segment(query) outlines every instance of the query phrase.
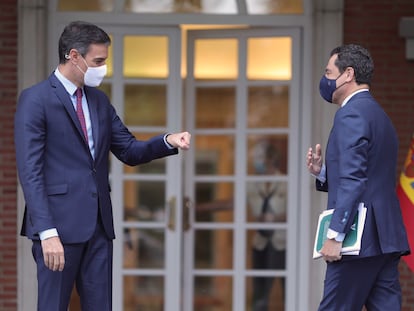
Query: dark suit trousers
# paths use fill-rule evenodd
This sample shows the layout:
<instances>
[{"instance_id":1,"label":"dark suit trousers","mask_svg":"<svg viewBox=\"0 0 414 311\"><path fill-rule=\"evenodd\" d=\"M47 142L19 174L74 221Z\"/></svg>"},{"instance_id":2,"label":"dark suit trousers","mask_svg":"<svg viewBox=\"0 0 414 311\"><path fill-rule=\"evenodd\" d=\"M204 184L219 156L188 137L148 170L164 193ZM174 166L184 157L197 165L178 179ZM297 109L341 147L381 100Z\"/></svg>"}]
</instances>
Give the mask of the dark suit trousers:
<instances>
[{"instance_id":1,"label":"dark suit trousers","mask_svg":"<svg viewBox=\"0 0 414 311\"><path fill-rule=\"evenodd\" d=\"M81 301L82 311L110 311L112 307L112 240L108 239L103 230L101 222L98 221L95 232L91 239L85 243L69 244L64 244L65 264L63 272L54 272L50 270L45 266L40 241L33 241L33 255L37 265L38 291L38 311L67 311L71 293L75 282Z\"/></svg>"},{"instance_id":2,"label":"dark suit trousers","mask_svg":"<svg viewBox=\"0 0 414 311\"><path fill-rule=\"evenodd\" d=\"M399 280L398 264L400 260L400 256L396 254L386 254L379 256L365 258L344 260L327 264L327 268L324 289L324 295L319 307L318 311L360 311L365 304L368 311L401 311L401 290Z\"/></svg>"}]
</instances>

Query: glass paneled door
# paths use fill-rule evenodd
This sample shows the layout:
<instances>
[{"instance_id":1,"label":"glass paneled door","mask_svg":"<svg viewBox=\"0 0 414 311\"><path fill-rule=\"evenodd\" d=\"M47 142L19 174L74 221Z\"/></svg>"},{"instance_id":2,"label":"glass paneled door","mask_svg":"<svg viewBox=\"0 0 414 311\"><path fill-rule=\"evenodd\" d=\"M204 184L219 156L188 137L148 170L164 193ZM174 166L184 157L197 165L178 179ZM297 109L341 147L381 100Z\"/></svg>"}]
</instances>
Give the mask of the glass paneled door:
<instances>
[{"instance_id":1,"label":"glass paneled door","mask_svg":"<svg viewBox=\"0 0 414 311\"><path fill-rule=\"evenodd\" d=\"M183 258L183 311L278 311L295 309L295 263L297 223L297 198L294 185L297 184L299 96L298 88L299 52L299 32L294 29L287 30L267 29L242 29L220 30L193 30L188 33L187 47L186 108L186 126L193 134L193 145L185 162L184 190L189 202L186 206L189 210L184 229Z\"/></svg>"},{"instance_id":2,"label":"glass paneled door","mask_svg":"<svg viewBox=\"0 0 414 311\"><path fill-rule=\"evenodd\" d=\"M137 311L225 311L294 310L295 269L295 243L297 228L297 199L292 185L297 184L299 96L298 88L299 34L298 29L252 29L192 30L176 28L109 28L113 41L109 66L110 74L103 87L110 96L119 114L135 136L143 140L162 132L188 130L192 133L192 148L178 155L133 168L125 166L111 158L111 182L117 238L114 243L114 310Z\"/></svg>"},{"instance_id":3,"label":"glass paneled door","mask_svg":"<svg viewBox=\"0 0 414 311\"><path fill-rule=\"evenodd\" d=\"M114 158L111 161L111 182L116 232L117 238L114 243L114 275L113 300L114 310L134 311L181 310L181 287L182 213L183 197L183 171L182 164L185 152L178 155L156 160L150 163L134 167L124 165ZM112 56L109 62L110 74L104 88L111 96L118 113L132 133L139 139L145 139L164 133L181 131L183 126L181 63L181 32L179 28L137 28L109 28L113 40L112 49Z\"/></svg>"}]
</instances>

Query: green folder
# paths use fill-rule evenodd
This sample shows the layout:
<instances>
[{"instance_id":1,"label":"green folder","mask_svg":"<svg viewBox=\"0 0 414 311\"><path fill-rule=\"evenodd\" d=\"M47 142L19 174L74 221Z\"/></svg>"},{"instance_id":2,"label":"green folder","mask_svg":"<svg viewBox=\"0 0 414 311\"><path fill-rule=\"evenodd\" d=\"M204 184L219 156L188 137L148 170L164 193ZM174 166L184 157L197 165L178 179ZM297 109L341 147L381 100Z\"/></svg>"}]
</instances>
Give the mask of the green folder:
<instances>
[{"instance_id":1,"label":"green folder","mask_svg":"<svg viewBox=\"0 0 414 311\"><path fill-rule=\"evenodd\" d=\"M363 203L359 203L358 210L353 223L343 242L342 247L342 255L358 255L361 247L361 243L362 235L365 223L366 214L367 210ZM321 257L320 251L322 248L324 243L327 238L327 234L334 209L330 209L322 212L319 217L318 224L316 232L315 239L313 254L313 259Z\"/></svg>"},{"instance_id":2,"label":"green folder","mask_svg":"<svg viewBox=\"0 0 414 311\"><path fill-rule=\"evenodd\" d=\"M321 221L320 222L320 230L318 231L317 244L316 248L318 252L320 251L327 237L327 233L330 223L332 217L332 213L329 213L322 217ZM351 247L355 245L357 241L358 216L358 214L357 214L351 227L343 242L343 247Z\"/></svg>"}]
</instances>

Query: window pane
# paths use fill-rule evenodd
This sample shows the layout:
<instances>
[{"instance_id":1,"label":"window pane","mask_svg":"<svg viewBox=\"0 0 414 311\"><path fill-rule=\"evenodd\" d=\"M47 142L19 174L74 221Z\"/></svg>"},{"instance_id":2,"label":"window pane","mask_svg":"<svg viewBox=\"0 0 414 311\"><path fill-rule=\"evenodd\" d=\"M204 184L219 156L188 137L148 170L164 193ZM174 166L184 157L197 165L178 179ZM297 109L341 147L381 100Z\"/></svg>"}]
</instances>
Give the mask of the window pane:
<instances>
[{"instance_id":1,"label":"window pane","mask_svg":"<svg viewBox=\"0 0 414 311\"><path fill-rule=\"evenodd\" d=\"M233 222L234 213L233 184L224 182L214 183L213 182L209 183L196 183L196 191L195 220L198 222Z\"/></svg>"},{"instance_id":2,"label":"window pane","mask_svg":"<svg viewBox=\"0 0 414 311\"><path fill-rule=\"evenodd\" d=\"M124 276L123 280L124 294L124 306L123 310L126 311L138 311L136 310L155 311L164 310L164 277L154 276Z\"/></svg>"},{"instance_id":3,"label":"window pane","mask_svg":"<svg viewBox=\"0 0 414 311\"><path fill-rule=\"evenodd\" d=\"M285 311L285 277L246 277L246 310L264 310L281 311Z\"/></svg>"},{"instance_id":4,"label":"window pane","mask_svg":"<svg viewBox=\"0 0 414 311\"><path fill-rule=\"evenodd\" d=\"M165 250L164 252L165 244L165 236L163 230L145 229L124 228L123 242L124 246L124 268L128 269L143 268L163 268L164 266Z\"/></svg>"},{"instance_id":5,"label":"window pane","mask_svg":"<svg viewBox=\"0 0 414 311\"><path fill-rule=\"evenodd\" d=\"M148 163L142 164L136 166L132 166L124 165L124 173L127 174L165 174L166 170L166 160L165 158L161 158L152 161Z\"/></svg>"},{"instance_id":6,"label":"window pane","mask_svg":"<svg viewBox=\"0 0 414 311\"><path fill-rule=\"evenodd\" d=\"M249 175L265 175L269 176L278 175L287 175L288 160L287 156L288 152L288 136L284 134L279 135L248 135L248 155L247 170Z\"/></svg>"},{"instance_id":7,"label":"window pane","mask_svg":"<svg viewBox=\"0 0 414 311\"><path fill-rule=\"evenodd\" d=\"M236 39L198 39L195 43L195 56L194 75L196 79L236 79L238 75L238 53L237 49L238 43Z\"/></svg>"},{"instance_id":8,"label":"window pane","mask_svg":"<svg viewBox=\"0 0 414 311\"><path fill-rule=\"evenodd\" d=\"M150 0L125 0L125 9L127 12L152 13L170 13L174 12L179 13L198 13L221 14L237 14L237 9L236 0L156 0L158 1Z\"/></svg>"},{"instance_id":9,"label":"window pane","mask_svg":"<svg viewBox=\"0 0 414 311\"><path fill-rule=\"evenodd\" d=\"M287 218L287 183L283 181L276 182L272 181L255 182L248 182L246 186L247 192L247 210L246 208L247 220L250 222L261 223L266 224L285 223ZM268 233L270 233L263 230L264 236ZM283 245L285 242L283 237L283 239Z\"/></svg>"},{"instance_id":10,"label":"window pane","mask_svg":"<svg viewBox=\"0 0 414 311\"><path fill-rule=\"evenodd\" d=\"M196 128L235 128L235 88L197 88L196 95Z\"/></svg>"},{"instance_id":11,"label":"window pane","mask_svg":"<svg viewBox=\"0 0 414 311\"><path fill-rule=\"evenodd\" d=\"M58 11L95 11L108 12L113 11L114 5L114 0L90 0L84 1L86 0L59 0L58 5Z\"/></svg>"},{"instance_id":12,"label":"window pane","mask_svg":"<svg viewBox=\"0 0 414 311\"><path fill-rule=\"evenodd\" d=\"M126 0L124 8L125 12L142 13L190 13L213 14L238 14L237 5L236 0L144 0ZM303 14L303 0L246 0L248 14ZM58 11L91 11L112 12L114 9L114 0L58 0Z\"/></svg>"},{"instance_id":13,"label":"window pane","mask_svg":"<svg viewBox=\"0 0 414 311\"><path fill-rule=\"evenodd\" d=\"M156 181L125 181L124 186L124 221L146 221L163 222L165 219L165 183Z\"/></svg>"},{"instance_id":14,"label":"window pane","mask_svg":"<svg viewBox=\"0 0 414 311\"><path fill-rule=\"evenodd\" d=\"M195 246L194 250L195 256L195 269L231 269L233 266L233 231L223 229L221 230L195 230Z\"/></svg>"},{"instance_id":15,"label":"window pane","mask_svg":"<svg viewBox=\"0 0 414 311\"><path fill-rule=\"evenodd\" d=\"M247 6L247 10L249 14L303 14L303 0L246 0Z\"/></svg>"},{"instance_id":16,"label":"window pane","mask_svg":"<svg viewBox=\"0 0 414 311\"><path fill-rule=\"evenodd\" d=\"M195 169L197 175L230 175L234 174L234 136L230 135L198 135L195 140L196 156L196 165Z\"/></svg>"},{"instance_id":17,"label":"window pane","mask_svg":"<svg viewBox=\"0 0 414 311\"><path fill-rule=\"evenodd\" d=\"M108 97L111 101L112 95L112 84L102 83L98 88L104 92Z\"/></svg>"},{"instance_id":18,"label":"window pane","mask_svg":"<svg viewBox=\"0 0 414 311\"><path fill-rule=\"evenodd\" d=\"M227 311L232 310L233 284L232 277L226 276L200 276L194 278L194 305L193 310L200 311Z\"/></svg>"},{"instance_id":19,"label":"window pane","mask_svg":"<svg viewBox=\"0 0 414 311\"><path fill-rule=\"evenodd\" d=\"M124 115L124 121L127 126L159 126L166 127L166 86L164 85L126 85L124 89L125 98Z\"/></svg>"},{"instance_id":20,"label":"window pane","mask_svg":"<svg viewBox=\"0 0 414 311\"><path fill-rule=\"evenodd\" d=\"M283 127L287 128L289 125L289 86L267 86L263 87L248 87L248 112L247 119L249 128L262 128Z\"/></svg>"},{"instance_id":21,"label":"window pane","mask_svg":"<svg viewBox=\"0 0 414 311\"><path fill-rule=\"evenodd\" d=\"M271 38L248 38L248 45L247 78L251 80L290 80L292 75L291 69L292 67L292 41L290 37L275 37Z\"/></svg>"},{"instance_id":22,"label":"window pane","mask_svg":"<svg viewBox=\"0 0 414 311\"><path fill-rule=\"evenodd\" d=\"M164 36L124 36L124 60L123 73L126 78L166 78L168 75L168 38Z\"/></svg>"},{"instance_id":23,"label":"window pane","mask_svg":"<svg viewBox=\"0 0 414 311\"><path fill-rule=\"evenodd\" d=\"M269 229L265 230L259 228L255 230L247 230L247 243L246 247L247 253L246 268L256 270L286 270L286 229Z\"/></svg>"}]
</instances>

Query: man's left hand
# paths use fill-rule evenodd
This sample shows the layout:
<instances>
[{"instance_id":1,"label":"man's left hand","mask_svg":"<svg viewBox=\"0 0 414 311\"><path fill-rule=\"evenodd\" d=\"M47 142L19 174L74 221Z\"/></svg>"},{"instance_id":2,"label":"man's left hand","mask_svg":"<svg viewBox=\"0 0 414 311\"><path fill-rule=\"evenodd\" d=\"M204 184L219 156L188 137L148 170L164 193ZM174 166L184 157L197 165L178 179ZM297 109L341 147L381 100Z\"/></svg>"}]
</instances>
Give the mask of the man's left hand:
<instances>
[{"instance_id":1,"label":"man's left hand","mask_svg":"<svg viewBox=\"0 0 414 311\"><path fill-rule=\"evenodd\" d=\"M169 144L174 147L177 148L185 150L188 150L190 146L191 134L187 132L183 132L179 133L169 134L166 139Z\"/></svg>"},{"instance_id":2,"label":"man's left hand","mask_svg":"<svg viewBox=\"0 0 414 311\"><path fill-rule=\"evenodd\" d=\"M332 262L341 260L342 257L341 252L342 246L342 242L339 242L334 239L327 239L324 244L320 252L322 254L323 258L326 262Z\"/></svg>"}]
</instances>

